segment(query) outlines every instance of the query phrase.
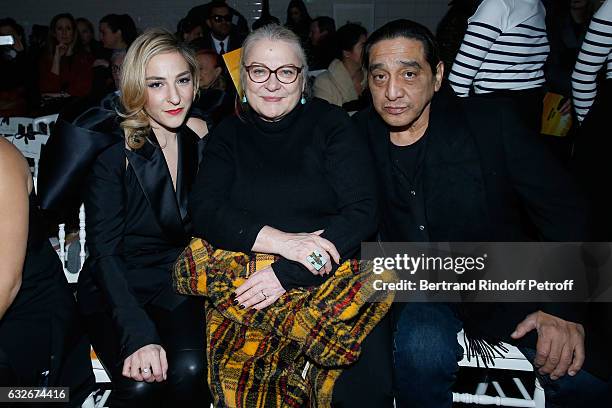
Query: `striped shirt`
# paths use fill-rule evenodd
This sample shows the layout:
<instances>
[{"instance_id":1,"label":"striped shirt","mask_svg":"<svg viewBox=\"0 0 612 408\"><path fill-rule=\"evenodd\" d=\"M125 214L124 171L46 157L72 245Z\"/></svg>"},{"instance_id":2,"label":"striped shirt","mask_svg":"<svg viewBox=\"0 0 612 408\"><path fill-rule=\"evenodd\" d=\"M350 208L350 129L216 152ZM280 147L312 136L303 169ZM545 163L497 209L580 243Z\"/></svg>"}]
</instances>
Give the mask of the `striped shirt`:
<instances>
[{"instance_id":1,"label":"striped shirt","mask_svg":"<svg viewBox=\"0 0 612 408\"><path fill-rule=\"evenodd\" d=\"M572 88L573 102L578 120L582 122L592 105L596 96L597 90L596 80L599 72L605 64L606 66L606 79L612 78L612 0L606 0L605 2L593 17L590 24L577 59L572 76Z\"/></svg>"},{"instance_id":2,"label":"striped shirt","mask_svg":"<svg viewBox=\"0 0 612 408\"><path fill-rule=\"evenodd\" d=\"M472 88L476 94L483 94L501 90L515 90L537 88L545 83L543 67L549 52L549 47L545 23L545 10L540 0L484 0L473 15L468 21L468 27L458 54L453 65L449 78L451 85L458 96L466 97Z\"/></svg>"}]
</instances>

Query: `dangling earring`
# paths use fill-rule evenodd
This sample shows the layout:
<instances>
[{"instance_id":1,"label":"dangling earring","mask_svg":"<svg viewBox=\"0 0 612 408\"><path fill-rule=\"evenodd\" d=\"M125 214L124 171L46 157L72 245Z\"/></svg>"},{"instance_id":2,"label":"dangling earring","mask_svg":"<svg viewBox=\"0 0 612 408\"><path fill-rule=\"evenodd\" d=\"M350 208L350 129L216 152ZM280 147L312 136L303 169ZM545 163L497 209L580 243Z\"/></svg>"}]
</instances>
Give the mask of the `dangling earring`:
<instances>
[{"instance_id":1,"label":"dangling earring","mask_svg":"<svg viewBox=\"0 0 612 408\"><path fill-rule=\"evenodd\" d=\"M247 99L246 95L244 95L241 100L242 103L247 103Z\"/></svg>"},{"instance_id":2,"label":"dangling earring","mask_svg":"<svg viewBox=\"0 0 612 408\"><path fill-rule=\"evenodd\" d=\"M302 105L306 104L306 100L305 96L302 96L300 100L300 102Z\"/></svg>"}]
</instances>

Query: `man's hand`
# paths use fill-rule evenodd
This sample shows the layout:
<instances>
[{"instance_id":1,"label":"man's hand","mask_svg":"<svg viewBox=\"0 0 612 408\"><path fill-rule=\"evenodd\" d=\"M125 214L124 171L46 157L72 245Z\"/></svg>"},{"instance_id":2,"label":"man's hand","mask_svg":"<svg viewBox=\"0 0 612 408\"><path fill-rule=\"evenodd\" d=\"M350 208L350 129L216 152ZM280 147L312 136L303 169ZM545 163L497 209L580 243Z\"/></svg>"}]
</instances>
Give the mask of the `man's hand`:
<instances>
[{"instance_id":1,"label":"man's hand","mask_svg":"<svg viewBox=\"0 0 612 408\"><path fill-rule=\"evenodd\" d=\"M519 339L532 330L537 330L538 336L534 364L540 374L549 374L551 379L555 380L567 374L574 377L581 368L585 358L584 339L585 335L583 325L567 321L544 312L539 311L529 315L519 324L511 335L512 339Z\"/></svg>"}]
</instances>

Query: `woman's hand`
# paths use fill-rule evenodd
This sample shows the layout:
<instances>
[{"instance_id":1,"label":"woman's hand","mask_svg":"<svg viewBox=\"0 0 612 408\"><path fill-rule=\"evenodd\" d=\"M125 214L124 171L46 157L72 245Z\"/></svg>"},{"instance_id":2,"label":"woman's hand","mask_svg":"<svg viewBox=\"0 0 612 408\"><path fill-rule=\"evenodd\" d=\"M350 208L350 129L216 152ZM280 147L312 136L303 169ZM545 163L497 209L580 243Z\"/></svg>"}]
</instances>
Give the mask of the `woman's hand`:
<instances>
[{"instance_id":1,"label":"woman's hand","mask_svg":"<svg viewBox=\"0 0 612 408\"><path fill-rule=\"evenodd\" d=\"M277 253L281 256L289 260L297 262L303 265L312 273L316 275L321 275L332 272L331 257L338 265L340 261L340 256L334 244L319 235L323 233L323 229L312 233L284 233L283 238L277 244ZM318 270L314 267L308 259L315 251L322 255L325 259L324 267Z\"/></svg>"},{"instance_id":2,"label":"woman's hand","mask_svg":"<svg viewBox=\"0 0 612 408\"><path fill-rule=\"evenodd\" d=\"M154 344L149 344L142 347L125 359L122 371L123 376L139 381L145 381L150 383L155 382L160 382L166 380L168 365L165 351L160 345Z\"/></svg>"},{"instance_id":3,"label":"woman's hand","mask_svg":"<svg viewBox=\"0 0 612 408\"><path fill-rule=\"evenodd\" d=\"M286 292L279 281L271 267L266 268L256 272L249 277L246 282L237 288L235 292L236 297L234 302L244 308L252 307L258 311L270 305Z\"/></svg>"},{"instance_id":4,"label":"woman's hand","mask_svg":"<svg viewBox=\"0 0 612 408\"><path fill-rule=\"evenodd\" d=\"M55 55L59 57L62 57L68 54L69 46L61 43L57 45L55 51Z\"/></svg>"}]
</instances>

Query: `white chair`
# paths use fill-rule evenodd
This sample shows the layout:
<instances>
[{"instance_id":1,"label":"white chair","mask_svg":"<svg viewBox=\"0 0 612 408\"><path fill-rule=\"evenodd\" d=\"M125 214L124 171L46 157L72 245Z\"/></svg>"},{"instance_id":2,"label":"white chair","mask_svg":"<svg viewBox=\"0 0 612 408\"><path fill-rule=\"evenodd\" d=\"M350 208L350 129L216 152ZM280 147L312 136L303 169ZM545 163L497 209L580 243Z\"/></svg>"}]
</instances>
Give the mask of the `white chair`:
<instances>
[{"instance_id":1,"label":"white chair","mask_svg":"<svg viewBox=\"0 0 612 408\"><path fill-rule=\"evenodd\" d=\"M68 246L77 242L75 241L67 243L66 240L66 235L65 224L63 223L58 225L58 234L57 243L52 240L53 245L60 258L64 272L69 283L77 283L79 274L83 266L86 258L86 247L85 212L84 205L81 204L78 215L79 221L78 239L79 247L79 252L77 264L71 268L68 268Z\"/></svg>"},{"instance_id":2,"label":"white chair","mask_svg":"<svg viewBox=\"0 0 612 408\"><path fill-rule=\"evenodd\" d=\"M102 387L91 393L81 406L83 408L104 408L107 400L110 395L111 390L105 387ZM92 366L97 384L102 384L111 383L109 376L95 354L94 350L92 348L90 354L91 356Z\"/></svg>"},{"instance_id":3,"label":"white chair","mask_svg":"<svg viewBox=\"0 0 612 408\"><path fill-rule=\"evenodd\" d=\"M37 179L39 162L42 146L47 143L52 128L59 115L55 114L33 119L16 117L7 119L8 123L4 123L0 128L0 132L6 135L7 140L17 147L25 157L32 160L35 165L31 168L35 184Z\"/></svg>"},{"instance_id":4,"label":"white chair","mask_svg":"<svg viewBox=\"0 0 612 408\"><path fill-rule=\"evenodd\" d=\"M453 402L460 403L467 403L479 405L491 405L511 407L522 407L545 408L545 398L543 389L538 380L537 376L535 376L535 383L534 396L530 396L520 378L516 377L511 378L515 384L523 398L511 398L507 397L500 384L496 381L491 382L498 396L492 396L486 395L489 384L489 382L479 383L474 394L462 393L453 393ZM493 358L493 363L489 365L489 369L511 370L522 371L533 371L533 366L517 348L504 342L503 345L508 351L500 351L498 355ZM465 352L463 358L459 363L460 367L484 367L484 364L478 356L472 356L469 359ZM457 337L459 344L466 350L467 350L463 331L460 331Z\"/></svg>"}]
</instances>

